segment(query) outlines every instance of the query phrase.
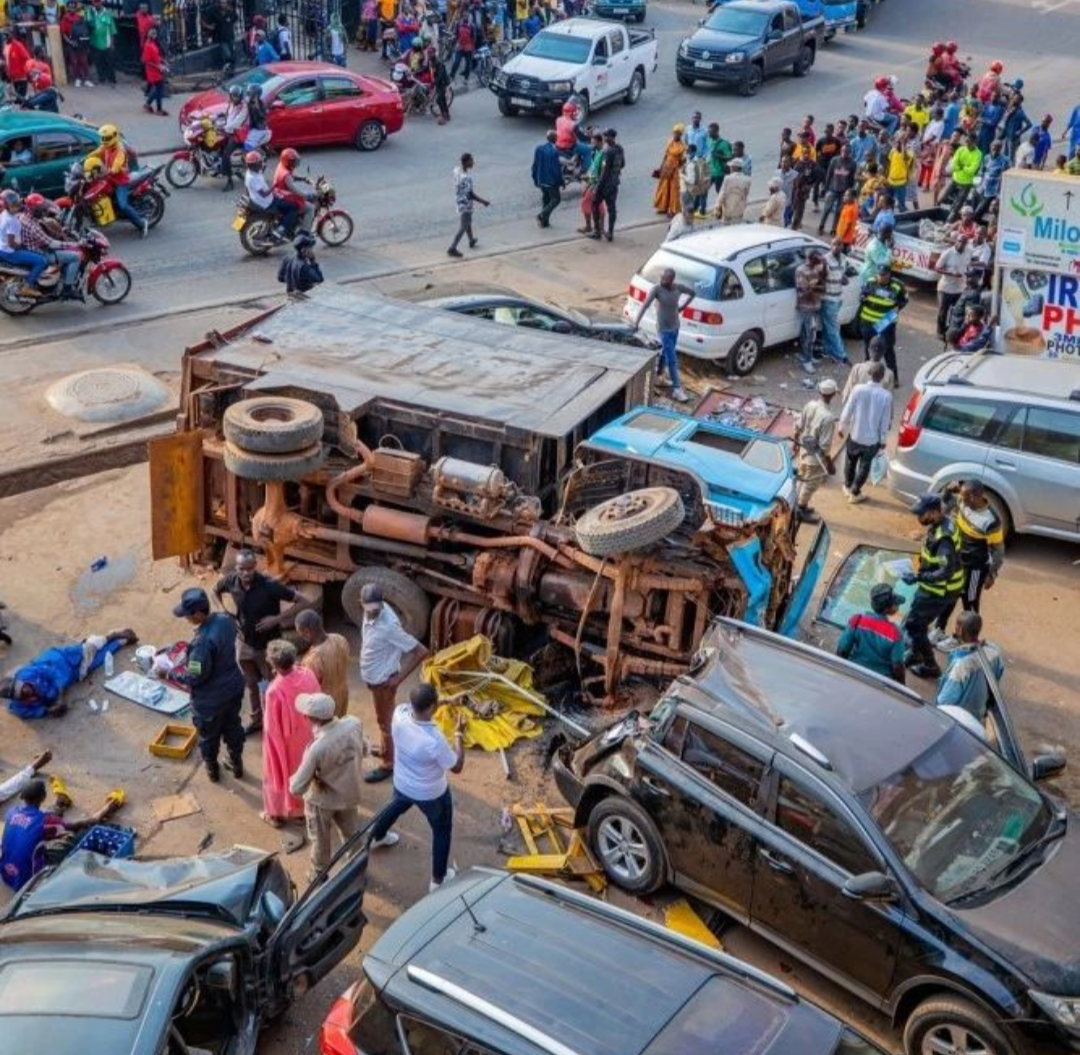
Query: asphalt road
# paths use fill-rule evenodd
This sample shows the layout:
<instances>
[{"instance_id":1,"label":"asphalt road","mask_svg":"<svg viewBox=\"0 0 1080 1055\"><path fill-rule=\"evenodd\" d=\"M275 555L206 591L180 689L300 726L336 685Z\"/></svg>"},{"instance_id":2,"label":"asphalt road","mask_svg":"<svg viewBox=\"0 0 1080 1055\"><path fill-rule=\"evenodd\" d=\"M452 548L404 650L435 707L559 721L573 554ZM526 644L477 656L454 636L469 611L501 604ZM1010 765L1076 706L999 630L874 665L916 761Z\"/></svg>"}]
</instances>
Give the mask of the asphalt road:
<instances>
[{"instance_id":1,"label":"asphalt road","mask_svg":"<svg viewBox=\"0 0 1080 1055\"><path fill-rule=\"evenodd\" d=\"M678 87L674 77L674 57L679 41L695 28L704 6L660 0L649 5L649 21L660 41L660 67L636 107L615 103L595 114L597 123L617 126L628 157L620 200L620 224L653 220L651 171L658 165L670 126L700 108L706 122L717 120L728 139L743 139L754 162L755 191L762 191L773 170L780 127L797 124L807 111L815 114L818 125L860 109L862 95L877 74L897 73L903 95L920 87L929 41L953 36L980 69L995 57L1006 62L1006 75L1026 78L1030 113L1056 112L1061 126L1077 99L1062 95L1061 85L1076 87L1074 56L1080 52L1080 5L1075 0L1048 12L1049 0L887 0L876 9L868 31L841 37L826 47L808 78L776 77L752 100L713 86ZM493 202L475 221L483 254L572 236L577 217L568 210L557 213L551 230L540 233L533 222L538 199L528 175L532 152L547 126L543 118L500 118L493 94L476 87L458 96L451 124L440 128L428 117L414 119L373 155L343 149L309 151L312 173L326 173L336 182L340 203L357 217L357 232L351 244L321 256L328 279L376 275L445 260L445 248L456 226L450 173L463 150L475 154L477 191ZM231 226L233 196L222 194L220 181L208 180L173 194L163 223L144 241L122 224L110 230L115 253L130 266L136 282L129 300L116 310L54 306L1 328L0 341L54 336L108 319L112 322L275 290L276 261L246 257ZM69 105L93 120L119 120L143 150L166 146L176 131L172 124L140 114L136 90L111 93L99 88L91 92L71 90ZM351 52L354 67L386 73L378 58Z\"/></svg>"}]
</instances>

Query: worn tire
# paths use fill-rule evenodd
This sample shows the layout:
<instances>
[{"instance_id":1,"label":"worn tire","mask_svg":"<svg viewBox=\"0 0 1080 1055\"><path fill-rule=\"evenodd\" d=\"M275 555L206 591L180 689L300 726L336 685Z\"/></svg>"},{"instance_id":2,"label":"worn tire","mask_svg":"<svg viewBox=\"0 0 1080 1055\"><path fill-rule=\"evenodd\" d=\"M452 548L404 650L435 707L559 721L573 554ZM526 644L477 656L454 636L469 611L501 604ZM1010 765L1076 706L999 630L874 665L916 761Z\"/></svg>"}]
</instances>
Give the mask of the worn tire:
<instances>
[{"instance_id":1,"label":"worn tire","mask_svg":"<svg viewBox=\"0 0 1080 1055\"><path fill-rule=\"evenodd\" d=\"M905 1023L903 1036L905 1052L909 1055L924 1055L930 1048L926 1047L935 1031L948 1029L965 1031L979 1039L990 1055L1016 1055L1016 1050L993 1017L972 1002L946 992L923 1001L916 1007Z\"/></svg>"},{"instance_id":2,"label":"worn tire","mask_svg":"<svg viewBox=\"0 0 1080 1055\"><path fill-rule=\"evenodd\" d=\"M751 97L757 94L764 81L764 72L761 66L754 63L751 67L746 79L740 87L740 94L744 97Z\"/></svg>"},{"instance_id":3,"label":"worn tire","mask_svg":"<svg viewBox=\"0 0 1080 1055\"><path fill-rule=\"evenodd\" d=\"M575 525L575 535L579 547L588 554L595 556L615 555L641 549L658 542L680 525L685 517L685 509L677 490L665 487L652 487L633 491L604 502L586 511Z\"/></svg>"},{"instance_id":4,"label":"worn tire","mask_svg":"<svg viewBox=\"0 0 1080 1055\"><path fill-rule=\"evenodd\" d=\"M246 399L227 407L223 420L224 439L244 452L259 454L291 454L306 450L320 443L323 435L323 413L317 406L306 401L292 398L271 396Z\"/></svg>"},{"instance_id":5,"label":"worn tire","mask_svg":"<svg viewBox=\"0 0 1080 1055\"><path fill-rule=\"evenodd\" d=\"M512 105L506 97L498 97L498 108L501 115L505 117L517 117L519 112L518 108Z\"/></svg>"},{"instance_id":6,"label":"worn tire","mask_svg":"<svg viewBox=\"0 0 1080 1055\"><path fill-rule=\"evenodd\" d=\"M362 628L363 622L363 609L361 601L361 593L364 586L373 583L380 587L385 601L398 616L404 629L418 640L423 641L428 638L431 607L427 594L407 576L394 570L378 566L363 566L354 571L342 588L341 604L347 616L356 626Z\"/></svg>"},{"instance_id":7,"label":"worn tire","mask_svg":"<svg viewBox=\"0 0 1080 1055\"><path fill-rule=\"evenodd\" d=\"M149 228L154 228L161 222L165 213L165 199L161 192L151 188L138 197L131 199L132 208L147 221Z\"/></svg>"},{"instance_id":8,"label":"worn tire","mask_svg":"<svg viewBox=\"0 0 1080 1055\"><path fill-rule=\"evenodd\" d=\"M381 122L373 119L365 120L357 129L354 138L354 147L361 152L371 152L377 150L386 139L386 131Z\"/></svg>"},{"instance_id":9,"label":"worn tire","mask_svg":"<svg viewBox=\"0 0 1080 1055\"><path fill-rule=\"evenodd\" d=\"M814 64L815 54L814 50L808 46L804 46L801 50L792 70L794 77L802 77L806 75Z\"/></svg>"},{"instance_id":10,"label":"worn tire","mask_svg":"<svg viewBox=\"0 0 1080 1055\"><path fill-rule=\"evenodd\" d=\"M589 847L611 881L622 889L637 895L645 895L655 892L667 879L666 852L660 834L648 814L636 803L622 795L617 794L602 799L590 813L587 823L587 839ZM617 847L620 839L625 841L623 845L632 853L619 854Z\"/></svg>"},{"instance_id":11,"label":"worn tire","mask_svg":"<svg viewBox=\"0 0 1080 1055\"><path fill-rule=\"evenodd\" d=\"M639 100L644 89L644 78L639 69L635 70L632 76L631 81L624 96L624 104L630 106L635 105Z\"/></svg>"},{"instance_id":12,"label":"worn tire","mask_svg":"<svg viewBox=\"0 0 1080 1055\"><path fill-rule=\"evenodd\" d=\"M320 443L305 450L286 454L255 453L243 450L227 442L224 446L224 464L227 471L240 478L261 481L298 481L320 468L324 460L324 450Z\"/></svg>"},{"instance_id":13,"label":"worn tire","mask_svg":"<svg viewBox=\"0 0 1080 1055\"><path fill-rule=\"evenodd\" d=\"M726 361L726 367L733 375L744 376L752 372L760 359L762 348L762 341L760 335L755 331L749 331L737 339Z\"/></svg>"},{"instance_id":14,"label":"worn tire","mask_svg":"<svg viewBox=\"0 0 1080 1055\"><path fill-rule=\"evenodd\" d=\"M690 77L683 74L677 74L677 82L681 87L691 88L695 85L696 81L693 77Z\"/></svg>"}]
</instances>

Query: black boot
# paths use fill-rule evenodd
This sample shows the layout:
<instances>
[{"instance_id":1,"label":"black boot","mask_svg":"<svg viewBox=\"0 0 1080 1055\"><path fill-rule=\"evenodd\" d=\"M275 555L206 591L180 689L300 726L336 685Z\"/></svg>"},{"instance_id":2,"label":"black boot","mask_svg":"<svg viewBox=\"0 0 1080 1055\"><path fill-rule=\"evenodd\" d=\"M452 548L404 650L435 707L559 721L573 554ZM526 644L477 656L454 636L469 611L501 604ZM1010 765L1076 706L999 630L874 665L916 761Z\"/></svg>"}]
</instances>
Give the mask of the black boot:
<instances>
[{"instance_id":1,"label":"black boot","mask_svg":"<svg viewBox=\"0 0 1080 1055\"><path fill-rule=\"evenodd\" d=\"M236 779L241 779L244 774L243 762L241 754L230 754L228 768L232 771L233 775Z\"/></svg>"},{"instance_id":2,"label":"black boot","mask_svg":"<svg viewBox=\"0 0 1080 1055\"><path fill-rule=\"evenodd\" d=\"M206 763L206 770L209 781L216 784L220 782L221 776L220 765L216 760L212 761L208 760Z\"/></svg>"}]
</instances>

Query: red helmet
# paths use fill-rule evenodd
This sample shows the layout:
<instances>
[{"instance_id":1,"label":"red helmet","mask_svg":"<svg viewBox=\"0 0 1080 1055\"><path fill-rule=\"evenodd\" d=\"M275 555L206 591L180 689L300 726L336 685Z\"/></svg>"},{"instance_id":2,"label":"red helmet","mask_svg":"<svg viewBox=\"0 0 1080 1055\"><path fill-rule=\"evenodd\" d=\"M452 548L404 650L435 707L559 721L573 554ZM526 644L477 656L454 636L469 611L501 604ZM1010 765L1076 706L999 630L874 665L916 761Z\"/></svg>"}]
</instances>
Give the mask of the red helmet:
<instances>
[{"instance_id":1,"label":"red helmet","mask_svg":"<svg viewBox=\"0 0 1080 1055\"><path fill-rule=\"evenodd\" d=\"M35 214L43 210L47 204L45 198L39 193L34 192L27 195L24 201L24 205L31 213Z\"/></svg>"},{"instance_id":2,"label":"red helmet","mask_svg":"<svg viewBox=\"0 0 1080 1055\"><path fill-rule=\"evenodd\" d=\"M995 60L990 64L989 68L991 72L999 74L1004 70L1004 64L999 60Z\"/></svg>"},{"instance_id":3,"label":"red helmet","mask_svg":"<svg viewBox=\"0 0 1080 1055\"><path fill-rule=\"evenodd\" d=\"M263 156L259 151L253 150L246 153L244 159L246 165L253 165L261 163L263 160Z\"/></svg>"},{"instance_id":4,"label":"red helmet","mask_svg":"<svg viewBox=\"0 0 1080 1055\"><path fill-rule=\"evenodd\" d=\"M562 114L568 116L573 116L577 114L578 110L576 105L573 101L567 100L562 107Z\"/></svg>"},{"instance_id":5,"label":"red helmet","mask_svg":"<svg viewBox=\"0 0 1080 1055\"><path fill-rule=\"evenodd\" d=\"M958 50L958 46L957 42L949 40L945 46L945 50L950 53L954 53Z\"/></svg>"},{"instance_id":6,"label":"red helmet","mask_svg":"<svg viewBox=\"0 0 1080 1055\"><path fill-rule=\"evenodd\" d=\"M883 91L890 86L890 80L886 77L879 77L874 81L874 86L878 91Z\"/></svg>"},{"instance_id":7,"label":"red helmet","mask_svg":"<svg viewBox=\"0 0 1080 1055\"><path fill-rule=\"evenodd\" d=\"M299 154L294 148L285 148L280 155L280 162L290 169L294 167L299 160Z\"/></svg>"},{"instance_id":8,"label":"red helmet","mask_svg":"<svg viewBox=\"0 0 1080 1055\"><path fill-rule=\"evenodd\" d=\"M940 41L936 42L932 45L932 53L935 55L939 55L943 53L946 49L946 45Z\"/></svg>"}]
</instances>

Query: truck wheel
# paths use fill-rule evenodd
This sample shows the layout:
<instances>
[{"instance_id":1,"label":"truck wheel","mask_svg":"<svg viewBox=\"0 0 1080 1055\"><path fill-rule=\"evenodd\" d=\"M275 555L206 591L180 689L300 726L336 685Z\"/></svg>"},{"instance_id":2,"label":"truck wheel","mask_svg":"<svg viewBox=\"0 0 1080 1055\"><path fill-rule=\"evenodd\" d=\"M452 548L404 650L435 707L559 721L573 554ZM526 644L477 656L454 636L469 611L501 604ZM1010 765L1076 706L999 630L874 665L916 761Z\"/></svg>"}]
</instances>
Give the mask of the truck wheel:
<instances>
[{"instance_id":1,"label":"truck wheel","mask_svg":"<svg viewBox=\"0 0 1080 1055\"><path fill-rule=\"evenodd\" d=\"M680 73L681 74L677 74L677 82L680 86L690 88L694 86L696 82L694 78L685 75Z\"/></svg>"},{"instance_id":2,"label":"truck wheel","mask_svg":"<svg viewBox=\"0 0 1080 1055\"><path fill-rule=\"evenodd\" d=\"M300 451L284 454L252 453L241 449L228 442L224 445L224 464L227 471L240 478L261 481L298 481L318 469L323 464L324 452L321 443Z\"/></svg>"},{"instance_id":3,"label":"truck wheel","mask_svg":"<svg viewBox=\"0 0 1080 1055\"><path fill-rule=\"evenodd\" d=\"M276 396L251 398L231 405L226 409L223 420L223 428L225 439L239 449L249 453L286 454L301 451L321 442L323 431L323 413L318 407L304 400Z\"/></svg>"},{"instance_id":4,"label":"truck wheel","mask_svg":"<svg viewBox=\"0 0 1080 1055\"><path fill-rule=\"evenodd\" d=\"M516 117L519 113L518 108L514 107L505 97L498 97L498 107L501 114L507 117Z\"/></svg>"},{"instance_id":5,"label":"truck wheel","mask_svg":"<svg viewBox=\"0 0 1080 1055\"><path fill-rule=\"evenodd\" d=\"M740 90L740 94L745 97L750 97L756 95L762 84L764 78L762 66L754 63L750 68Z\"/></svg>"},{"instance_id":6,"label":"truck wheel","mask_svg":"<svg viewBox=\"0 0 1080 1055\"><path fill-rule=\"evenodd\" d=\"M635 71L624 97L624 103L627 105L633 105L637 103L641 96L644 87L642 75L640 71Z\"/></svg>"},{"instance_id":7,"label":"truck wheel","mask_svg":"<svg viewBox=\"0 0 1080 1055\"><path fill-rule=\"evenodd\" d=\"M404 629L418 640L426 640L428 636L431 607L427 594L404 574L379 566L363 566L353 572L343 586L341 602L347 616L358 627L363 627L363 606L361 602L361 592L367 584L375 584L381 589L384 600L396 613Z\"/></svg>"},{"instance_id":8,"label":"truck wheel","mask_svg":"<svg viewBox=\"0 0 1080 1055\"><path fill-rule=\"evenodd\" d=\"M981 1053L985 1055L1015 1055L1016 1050L995 1020L972 1002L949 994L944 993L929 998L915 1008L905 1024L903 1038L906 1055L922 1055L927 1052L948 1051L958 1053Z\"/></svg>"},{"instance_id":9,"label":"truck wheel","mask_svg":"<svg viewBox=\"0 0 1080 1055\"><path fill-rule=\"evenodd\" d=\"M589 816L587 824L587 838L590 848L612 882L628 892L640 895L652 893L664 883L666 876L666 857L663 842L653 822L646 812L634 802L620 795L614 795L600 801Z\"/></svg>"},{"instance_id":10,"label":"truck wheel","mask_svg":"<svg viewBox=\"0 0 1080 1055\"><path fill-rule=\"evenodd\" d=\"M754 332L748 332L739 337L728 356L727 367L731 373L741 376L749 374L753 369L760 357L762 346L761 336Z\"/></svg>"},{"instance_id":11,"label":"truck wheel","mask_svg":"<svg viewBox=\"0 0 1080 1055\"><path fill-rule=\"evenodd\" d=\"M794 76L799 77L805 76L813 65L815 56L814 49L804 45L801 50L795 63L792 71Z\"/></svg>"},{"instance_id":12,"label":"truck wheel","mask_svg":"<svg viewBox=\"0 0 1080 1055\"><path fill-rule=\"evenodd\" d=\"M651 487L633 491L602 503L585 512L575 525L575 534L578 545L586 553L595 556L605 556L631 552L658 542L679 526L685 518L685 509L677 490L665 487Z\"/></svg>"}]
</instances>

